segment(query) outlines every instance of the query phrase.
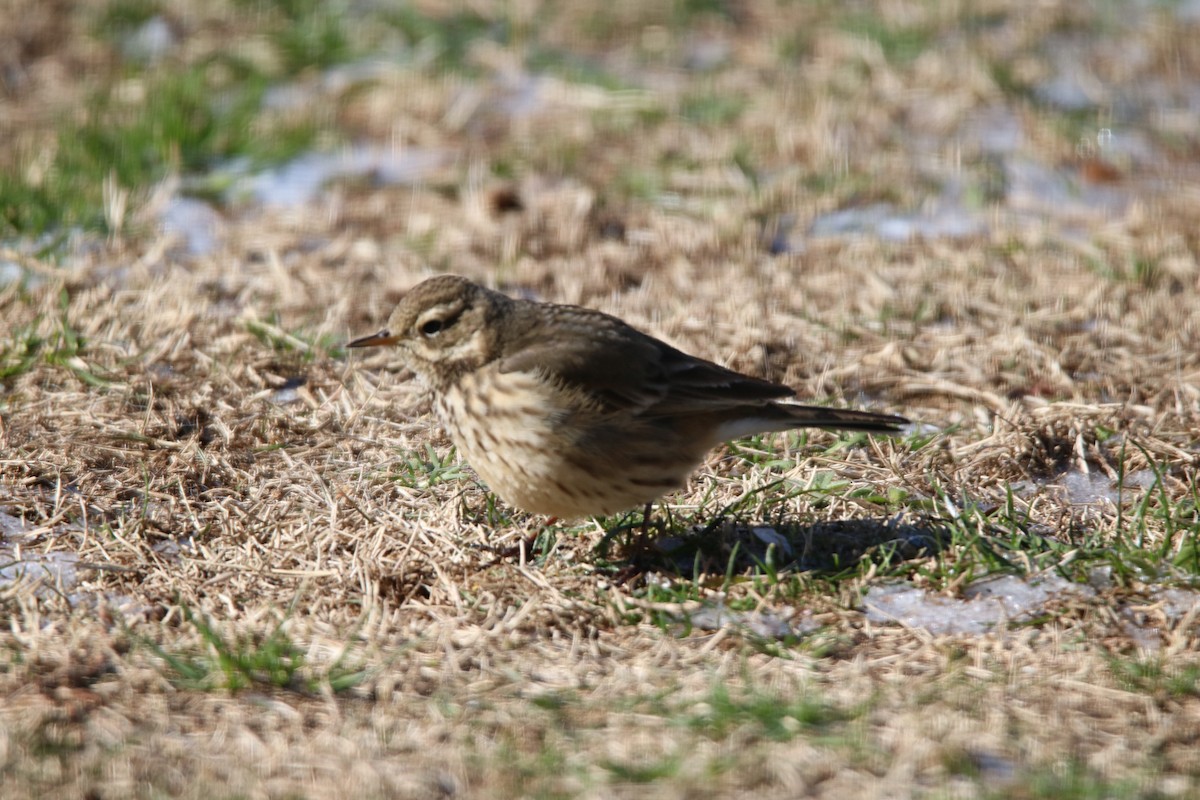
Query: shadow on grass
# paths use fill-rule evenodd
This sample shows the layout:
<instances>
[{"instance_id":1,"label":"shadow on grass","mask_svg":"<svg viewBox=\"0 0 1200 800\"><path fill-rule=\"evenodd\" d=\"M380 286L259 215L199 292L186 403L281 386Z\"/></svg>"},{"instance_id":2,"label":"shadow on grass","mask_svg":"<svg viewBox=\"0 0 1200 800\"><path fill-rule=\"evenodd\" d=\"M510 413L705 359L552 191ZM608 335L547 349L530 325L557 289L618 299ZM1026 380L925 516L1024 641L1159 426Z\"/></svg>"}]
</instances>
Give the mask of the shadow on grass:
<instances>
[{"instance_id":1,"label":"shadow on grass","mask_svg":"<svg viewBox=\"0 0 1200 800\"><path fill-rule=\"evenodd\" d=\"M754 571L843 573L858 570L864 560L882 566L934 555L949 545L952 533L936 521L921 521L892 517L807 522L761 521L721 518L705 525L692 525L681 531L653 520L649 525L624 525L612 530L597 548L597 554L605 559L616 544L616 556L641 569L667 571L689 578L702 574Z\"/></svg>"}]
</instances>

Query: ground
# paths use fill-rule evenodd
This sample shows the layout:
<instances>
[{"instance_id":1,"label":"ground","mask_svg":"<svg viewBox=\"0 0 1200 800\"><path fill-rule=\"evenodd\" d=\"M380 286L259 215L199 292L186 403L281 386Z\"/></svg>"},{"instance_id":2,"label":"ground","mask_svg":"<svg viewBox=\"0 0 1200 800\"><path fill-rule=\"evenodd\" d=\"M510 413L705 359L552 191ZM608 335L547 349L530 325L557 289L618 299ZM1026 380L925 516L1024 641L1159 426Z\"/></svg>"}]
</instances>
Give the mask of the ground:
<instances>
[{"instance_id":1,"label":"ground","mask_svg":"<svg viewBox=\"0 0 1200 800\"><path fill-rule=\"evenodd\" d=\"M6 0L0 43L0 407L0 794L7 798L590 797L1167 797L1200 795L1199 593L1200 250L1200 11L1196 3L698 2L348 4ZM389 353L346 352L344 342L379 329L406 288L437 272L456 272L515 295L599 307L690 352L794 387L805 400L905 414L915 423L899 437L775 434L718 447L683 490L626 517L549 522L494 499L431 418L429 399Z\"/></svg>"}]
</instances>

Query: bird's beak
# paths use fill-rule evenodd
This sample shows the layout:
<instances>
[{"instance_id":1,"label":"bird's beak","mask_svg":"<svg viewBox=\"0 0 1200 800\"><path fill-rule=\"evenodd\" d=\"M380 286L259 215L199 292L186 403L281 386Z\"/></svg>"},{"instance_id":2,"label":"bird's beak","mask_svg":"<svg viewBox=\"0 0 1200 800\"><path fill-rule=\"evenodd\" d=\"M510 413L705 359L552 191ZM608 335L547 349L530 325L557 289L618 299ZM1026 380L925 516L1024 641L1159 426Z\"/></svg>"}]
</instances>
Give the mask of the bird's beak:
<instances>
[{"instance_id":1,"label":"bird's beak","mask_svg":"<svg viewBox=\"0 0 1200 800\"><path fill-rule=\"evenodd\" d=\"M376 346L381 346L394 344L399 340L399 336L393 336L388 329L384 329L376 333L355 339L349 342L345 347L352 348L356 348Z\"/></svg>"}]
</instances>

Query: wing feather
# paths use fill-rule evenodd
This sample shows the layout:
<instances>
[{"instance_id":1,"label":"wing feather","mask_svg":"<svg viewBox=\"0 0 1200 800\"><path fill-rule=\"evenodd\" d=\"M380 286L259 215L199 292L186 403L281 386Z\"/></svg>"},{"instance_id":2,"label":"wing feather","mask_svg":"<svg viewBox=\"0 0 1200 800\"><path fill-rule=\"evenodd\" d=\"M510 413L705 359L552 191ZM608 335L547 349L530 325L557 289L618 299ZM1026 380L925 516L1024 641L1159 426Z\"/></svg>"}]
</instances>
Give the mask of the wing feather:
<instances>
[{"instance_id":1,"label":"wing feather","mask_svg":"<svg viewBox=\"0 0 1200 800\"><path fill-rule=\"evenodd\" d=\"M783 385L743 375L712 362L689 355L631 327L616 318L596 312L580 313L580 309L561 307L563 311L554 318L552 327L558 327L563 335L555 336L544 327L509 347L511 354L499 361L500 372L539 371L568 389L583 393L606 411L632 412L648 416L719 410L756 402L765 403L794 396L793 391Z\"/></svg>"}]
</instances>

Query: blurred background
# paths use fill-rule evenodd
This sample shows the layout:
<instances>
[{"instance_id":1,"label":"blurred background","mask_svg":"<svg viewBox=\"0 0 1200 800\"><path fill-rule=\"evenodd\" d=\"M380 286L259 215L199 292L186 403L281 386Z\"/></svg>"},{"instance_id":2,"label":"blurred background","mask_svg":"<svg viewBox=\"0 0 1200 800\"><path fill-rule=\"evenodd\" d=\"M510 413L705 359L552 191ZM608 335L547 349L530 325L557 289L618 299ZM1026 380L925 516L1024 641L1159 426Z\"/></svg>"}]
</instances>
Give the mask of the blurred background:
<instances>
[{"instance_id":1,"label":"blurred background","mask_svg":"<svg viewBox=\"0 0 1200 800\"><path fill-rule=\"evenodd\" d=\"M595 239L637 244L659 214L699 225L720 244L752 245L768 255L804 254L811 240L955 241L1035 234L1083 251L1138 280L1169 279L1179 269L1169 248L1149 258L1114 256L1113 229L1172 214L1174 194L1190 194L1182 213L1194 215L1200 123L1200 4L1193 0L1057 2L887 0L839 3L767 0L389 2L101 0L3 0L0 42L0 238L21 251L57 250L87 236L136 237L165 230L184 256L206 256L225 246L238 220L318 213L361 239L359 257L419 257L435 267L477 256L495 265L577 251ZM553 219L555 230L540 232L505 219L524 211ZM1196 233L1184 227L1179 245L1193 252ZM12 260L0 267L0 280L20 277ZM618 271L640 273L651 264L622 264ZM441 212L466 218L445 229Z\"/></svg>"}]
</instances>

